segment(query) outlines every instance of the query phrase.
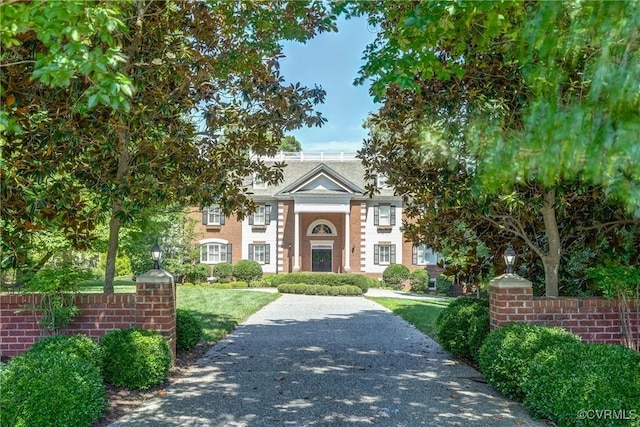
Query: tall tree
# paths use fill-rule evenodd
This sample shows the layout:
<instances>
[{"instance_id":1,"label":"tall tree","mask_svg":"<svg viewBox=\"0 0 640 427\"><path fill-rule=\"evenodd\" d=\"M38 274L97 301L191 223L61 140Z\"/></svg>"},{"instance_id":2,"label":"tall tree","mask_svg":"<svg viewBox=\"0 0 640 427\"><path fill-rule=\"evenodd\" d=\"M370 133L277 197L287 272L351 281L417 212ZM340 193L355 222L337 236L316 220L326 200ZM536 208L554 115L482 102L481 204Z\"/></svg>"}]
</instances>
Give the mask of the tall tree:
<instances>
[{"instance_id":1,"label":"tall tree","mask_svg":"<svg viewBox=\"0 0 640 427\"><path fill-rule=\"evenodd\" d=\"M637 188L640 159L628 130L638 124L638 92L625 77L638 75L638 5L621 2L600 7L602 3L564 2L461 2L452 3L432 2L335 2L336 10L368 15L369 23L379 28L378 38L365 50L366 63L357 82L372 81L371 92L386 104L372 119L375 129L360 155L372 170L385 170L421 220L430 208L461 210L472 207L476 220L488 214L500 216L488 224L516 236L540 257L545 267L546 291L548 296L558 295L558 275L563 250L559 214L570 216L566 201L592 203L590 199L567 197L576 180L581 180L582 194L608 194L611 200L623 202L631 214L638 215L639 196L632 191L624 194L619 190ZM592 169L585 156L596 149L608 158ZM609 221L622 226L636 221L617 212ZM579 124L591 130L573 132L570 118L583 117ZM527 222L505 220L517 212L526 213ZM602 82L616 86L613 97L602 92ZM564 126L561 139L551 138L560 121ZM604 66L603 54L615 58L614 65ZM612 38L608 32L612 25L618 25ZM543 227L541 232L532 227L536 222ZM592 218L594 230L601 218ZM554 106L542 114L541 106Z\"/></svg>"},{"instance_id":2,"label":"tall tree","mask_svg":"<svg viewBox=\"0 0 640 427\"><path fill-rule=\"evenodd\" d=\"M297 140L295 136L287 135L282 138L278 147L278 151L289 152L298 152L302 151L302 147L300 141Z\"/></svg>"},{"instance_id":3,"label":"tall tree","mask_svg":"<svg viewBox=\"0 0 640 427\"><path fill-rule=\"evenodd\" d=\"M324 99L324 90L286 84L279 72L280 41L285 39L303 41L320 32L333 29L333 18L326 13L321 2L174 2L137 0L132 2L103 2L123 24L111 37L120 51L119 61L111 66L132 83L131 96L114 106L98 92L89 91L96 83L73 72L67 84L53 91L31 78L42 67L58 65L31 61L46 47L39 32L27 28L16 37L23 43L11 48L12 58L24 58L3 65L3 92L18 99L30 100L27 107L9 106L8 114L25 132L11 134L4 149L8 174L13 178L3 191L3 219L16 229L38 226L45 212L73 237L88 228L102 214L108 218L110 233L104 292L111 293L120 227L150 206L177 203L204 205L219 202L227 214L234 210L242 215L253 207L244 190L248 177L257 172L269 183L280 179L282 165L266 166L248 153L273 154L284 133L301 126L321 125L325 120L313 108ZM88 31L88 45L100 46L111 43ZM35 8L65 9L65 2L31 4ZM37 188L32 200L25 199L21 193L28 188ZM62 37L58 50L67 54L66 37ZM37 165L20 157L26 150Z\"/></svg>"}]
</instances>

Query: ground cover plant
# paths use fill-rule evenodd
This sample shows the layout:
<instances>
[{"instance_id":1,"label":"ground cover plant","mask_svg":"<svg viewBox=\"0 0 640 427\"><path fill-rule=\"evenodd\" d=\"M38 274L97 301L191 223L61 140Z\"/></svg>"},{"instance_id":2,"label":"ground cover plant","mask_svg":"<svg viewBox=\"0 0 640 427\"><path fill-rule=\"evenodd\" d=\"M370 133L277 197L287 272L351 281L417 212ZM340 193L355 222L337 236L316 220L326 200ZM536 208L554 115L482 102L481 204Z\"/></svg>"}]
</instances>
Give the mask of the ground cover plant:
<instances>
[{"instance_id":1,"label":"ground cover plant","mask_svg":"<svg viewBox=\"0 0 640 427\"><path fill-rule=\"evenodd\" d=\"M452 300L451 298L441 297L434 297L422 300L417 300L393 298L369 297L368 298L386 307L405 320L418 328L422 332L434 339L436 336L436 329L435 322L439 315L448 305Z\"/></svg>"}]
</instances>

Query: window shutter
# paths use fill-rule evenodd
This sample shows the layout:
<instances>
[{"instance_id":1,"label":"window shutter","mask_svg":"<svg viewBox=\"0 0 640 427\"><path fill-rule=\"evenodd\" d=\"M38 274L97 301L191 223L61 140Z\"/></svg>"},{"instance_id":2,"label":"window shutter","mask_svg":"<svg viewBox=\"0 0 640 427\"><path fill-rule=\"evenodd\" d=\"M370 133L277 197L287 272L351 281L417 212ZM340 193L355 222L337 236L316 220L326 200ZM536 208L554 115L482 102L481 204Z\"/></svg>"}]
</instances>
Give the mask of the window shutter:
<instances>
[{"instance_id":1,"label":"window shutter","mask_svg":"<svg viewBox=\"0 0 640 427\"><path fill-rule=\"evenodd\" d=\"M203 225L207 225L208 223L208 210L206 209L202 211L202 223Z\"/></svg>"},{"instance_id":2,"label":"window shutter","mask_svg":"<svg viewBox=\"0 0 640 427\"><path fill-rule=\"evenodd\" d=\"M226 246L227 256L227 261L225 262L232 263L232 244L227 244Z\"/></svg>"},{"instance_id":3,"label":"window shutter","mask_svg":"<svg viewBox=\"0 0 640 427\"><path fill-rule=\"evenodd\" d=\"M225 217L221 210L220 212L220 225L224 225L225 223Z\"/></svg>"},{"instance_id":4,"label":"window shutter","mask_svg":"<svg viewBox=\"0 0 640 427\"><path fill-rule=\"evenodd\" d=\"M396 224L396 207L393 205L391 205L390 208L390 224L391 226L395 226Z\"/></svg>"},{"instance_id":5,"label":"window shutter","mask_svg":"<svg viewBox=\"0 0 640 427\"><path fill-rule=\"evenodd\" d=\"M393 244L391 245L390 246L390 264L395 264L396 262L396 246L397 245Z\"/></svg>"},{"instance_id":6,"label":"window shutter","mask_svg":"<svg viewBox=\"0 0 640 427\"><path fill-rule=\"evenodd\" d=\"M413 265L417 265L418 263L418 247L415 245L413 245L412 250L412 263Z\"/></svg>"},{"instance_id":7,"label":"window shutter","mask_svg":"<svg viewBox=\"0 0 640 427\"><path fill-rule=\"evenodd\" d=\"M248 221L249 221L249 225L254 225L254 216L253 214L249 216Z\"/></svg>"},{"instance_id":8,"label":"window shutter","mask_svg":"<svg viewBox=\"0 0 640 427\"><path fill-rule=\"evenodd\" d=\"M270 246L271 245L267 244L265 246L265 259L264 263L266 264L270 264Z\"/></svg>"},{"instance_id":9,"label":"window shutter","mask_svg":"<svg viewBox=\"0 0 640 427\"><path fill-rule=\"evenodd\" d=\"M271 205L265 205L265 225L269 225L270 224L271 210Z\"/></svg>"},{"instance_id":10,"label":"window shutter","mask_svg":"<svg viewBox=\"0 0 640 427\"><path fill-rule=\"evenodd\" d=\"M379 245L375 244L374 247L374 264L377 265L379 264Z\"/></svg>"},{"instance_id":11,"label":"window shutter","mask_svg":"<svg viewBox=\"0 0 640 427\"><path fill-rule=\"evenodd\" d=\"M377 206L374 206L374 225L377 226L379 225L379 206L375 205Z\"/></svg>"},{"instance_id":12,"label":"window shutter","mask_svg":"<svg viewBox=\"0 0 640 427\"><path fill-rule=\"evenodd\" d=\"M250 260L254 260L254 246L253 244L249 244L248 247L248 259Z\"/></svg>"},{"instance_id":13,"label":"window shutter","mask_svg":"<svg viewBox=\"0 0 640 427\"><path fill-rule=\"evenodd\" d=\"M205 262L207 262L207 246L205 245L201 245L200 248L200 261L204 263Z\"/></svg>"}]
</instances>

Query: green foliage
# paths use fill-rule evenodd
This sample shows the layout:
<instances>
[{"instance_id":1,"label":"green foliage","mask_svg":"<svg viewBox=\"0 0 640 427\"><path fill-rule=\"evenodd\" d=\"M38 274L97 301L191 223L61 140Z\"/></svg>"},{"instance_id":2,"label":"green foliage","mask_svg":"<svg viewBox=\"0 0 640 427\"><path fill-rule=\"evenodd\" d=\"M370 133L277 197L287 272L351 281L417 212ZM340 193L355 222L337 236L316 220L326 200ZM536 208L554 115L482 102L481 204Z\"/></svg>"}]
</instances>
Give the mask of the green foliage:
<instances>
[{"instance_id":1,"label":"green foliage","mask_svg":"<svg viewBox=\"0 0 640 427\"><path fill-rule=\"evenodd\" d=\"M436 290L438 293L451 296L453 292L453 281L443 274L440 274L436 279Z\"/></svg>"},{"instance_id":2,"label":"green foliage","mask_svg":"<svg viewBox=\"0 0 640 427\"><path fill-rule=\"evenodd\" d=\"M534 357L539 353L549 348L556 349L562 346L580 343L580 338L559 327L548 327L519 323L515 323L496 329L490 333L482 345L478 361L481 369L487 381L506 397L523 401L526 391L523 387L524 381Z\"/></svg>"},{"instance_id":3,"label":"green foliage","mask_svg":"<svg viewBox=\"0 0 640 427\"><path fill-rule=\"evenodd\" d=\"M53 351L50 347L42 350L31 350L24 354L13 358L0 375L0 405L2 412L0 419L0 427L14 427L81 426L89 426L99 420L107 407L106 393L100 372L94 364L85 362L81 357L61 351Z\"/></svg>"},{"instance_id":4,"label":"green foliage","mask_svg":"<svg viewBox=\"0 0 640 427\"><path fill-rule=\"evenodd\" d=\"M540 353L532 360L522 388L526 393L524 404L534 416L546 418L554 422L558 425L589 426L595 425L593 419L577 417L580 411L605 409L613 411L626 411L627 416L640 408L640 353L621 346L605 344L575 344L550 348ZM629 419L598 419L598 425L615 426L629 426ZM637 419L630 424L637 425Z\"/></svg>"},{"instance_id":5,"label":"green foliage","mask_svg":"<svg viewBox=\"0 0 640 427\"><path fill-rule=\"evenodd\" d=\"M428 271L419 269L420 270L415 270L411 272L409 278L411 286L411 290L414 292L424 292L428 291L430 282L430 276Z\"/></svg>"},{"instance_id":6,"label":"green foliage","mask_svg":"<svg viewBox=\"0 0 640 427\"><path fill-rule=\"evenodd\" d=\"M176 309L176 350L189 350L195 347L203 338L203 329L202 322L188 310L182 309Z\"/></svg>"},{"instance_id":7,"label":"green foliage","mask_svg":"<svg viewBox=\"0 0 640 427\"><path fill-rule=\"evenodd\" d=\"M314 295L347 296L360 296L363 292L360 287L353 285L316 285L300 283L285 283L278 285L278 292L283 293Z\"/></svg>"},{"instance_id":8,"label":"green foliage","mask_svg":"<svg viewBox=\"0 0 640 427\"><path fill-rule=\"evenodd\" d=\"M41 301L35 308L43 313L39 322L45 329L57 332L65 328L72 320L77 315L82 311L74 303L74 294L78 289L79 283L83 280L89 277L88 273L69 267L62 267L60 268L43 268L38 271L28 283L27 291L37 292L41 294Z\"/></svg>"},{"instance_id":9,"label":"green foliage","mask_svg":"<svg viewBox=\"0 0 640 427\"><path fill-rule=\"evenodd\" d=\"M57 353L64 353L78 358L84 362L95 366L100 373L102 371L103 353L102 347L90 338L84 335L79 335L57 335L43 338L37 341L28 351L30 353L38 353L47 351Z\"/></svg>"},{"instance_id":10,"label":"green foliage","mask_svg":"<svg viewBox=\"0 0 640 427\"><path fill-rule=\"evenodd\" d=\"M487 299L483 299L464 297L459 297L449 304L447 308L440 313L436 321L436 333L437 339L444 349L449 351L453 356L471 358L477 361L483 341L489 333L489 303Z\"/></svg>"},{"instance_id":11,"label":"green foliage","mask_svg":"<svg viewBox=\"0 0 640 427\"><path fill-rule=\"evenodd\" d=\"M368 289L370 287L376 285L376 281L373 279L363 275L354 273L345 274L329 273L290 273L288 274L282 274L275 276L278 284L296 284L303 283L313 285L327 285L331 286L350 285L358 286L364 294Z\"/></svg>"},{"instance_id":12,"label":"green foliage","mask_svg":"<svg viewBox=\"0 0 640 427\"><path fill-rule=\"evenodd\" d=\"M110 331L102 337L100 344L104 350L104 378L107 383L117 386L122 386L132 389L145 389L161 383L167 375L171 364L171 351L167 342L158 331L130 328Z\"/></svg>"},{"instance_id":13,"label":"green foliage","mask_svg":"<svg viewBox=\"0 0 640 427\"><path fill-rule=\"evenodd\" d=\"M224 262L215 265L214 272L214 277L216 277L217 281L222 283L226 283L231 281L233 277L233 273L234 267L229 263Z\"/></svg>"},{"instance_id":14,"label":"green foliage","mask_svg":"<svg viewBox=\"0 0 640 427\"><path fill-rule=\"evenodd\" d=\"M263 277L261 280L253 281L249 283L249 287L252 288L260 288L273 287L277 287L278 280L276 275L272 275L267 277Z\"/></svg>"},{"instance_id":15,"label":"green foliage","mask_svg":"<svg viewBox=\"0 0 640 427\"><path fill-rule=\"evenodd\" d=\"M302 151L301 143L300 143L295 136L287 135L282 138L278 147L278 151L289 152L298 152Z\"/></svg>"},{"instance_id":16,"label":"green foliage","mask_svg":"<svg viewBox=\"0 0 640 427\"><path fill-rule=\"evenodd\" d=\"M197 263L195 264L183 264L183 270L184 274L190 282L195 283L200 283L205 281L209 275L210 271L209 265Z\"/></svg>"},{"instance_id":17,"label":"green foliage","mask_svg":"<svg viewBox=\"0 0 640 427\"><path fill-rule=\"evenodd\" d=\"M258 280L262 277L263 273L262 267L257 261L251 260L239 260L233 267L233 277L239 280L244 281L249 283L254 280Z\"/></svg>"},{"instance_id":18,"label":"green foliage","mask_svg":"<svg viewBox=\"0 0 640 427\"><path fill-rule=\"evenodd\" d=\"M595 287L601 291L606 298L616 298L623 295L630 298L638 298L640 295L640 268L629 266L603 266L589 269L588 276L594 280Z\"/></svg>"},{"instance_id":19,"label":"green foliage","mask_svg":"<svg viewBox=\"0 0 640 427\"><path fill-rule=\"evenodd\" d=\"M208 287L215 289L238 289L249 288L249 284L247 282L241 281L236 281L232 282L224 283L219 283L205 284L201 286Z\"/></svg>"},{"instance_id":20,"label":"green foliage","mask_svg":"<svg viewBox=\"0 0 640 427\"><path fill-rule=\"evenodd\" d=\"M410 273L409 269L405 266L401 264L392 264L387 266L383 272L383 280L386 284L391 286L395 289L401 289L405 280L409 279Z\"/></svg>"}]
</instances>

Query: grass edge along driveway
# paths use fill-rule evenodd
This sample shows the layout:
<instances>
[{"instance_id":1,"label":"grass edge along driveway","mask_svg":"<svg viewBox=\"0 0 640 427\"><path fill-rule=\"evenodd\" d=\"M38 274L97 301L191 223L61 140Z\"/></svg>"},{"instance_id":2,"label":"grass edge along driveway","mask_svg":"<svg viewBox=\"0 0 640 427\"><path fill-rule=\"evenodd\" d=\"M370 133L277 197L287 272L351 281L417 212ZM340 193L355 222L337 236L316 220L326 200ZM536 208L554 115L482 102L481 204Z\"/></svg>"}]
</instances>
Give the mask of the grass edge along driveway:
<instances>
[{"instance_id":1,"label":"grass edge along driveway","mask_svg":"<svg viewBox=\"0 0 640 427\"><path fill-rule=\"evenodd\" d=\"M440 312L449 305L452 299L448 298L438 298L421 300L411 299L405 299L386 297L366 297L369 299L387 308L431 338L436 340L435 326L435 322Z\"/></svg>"}]
</instances>

